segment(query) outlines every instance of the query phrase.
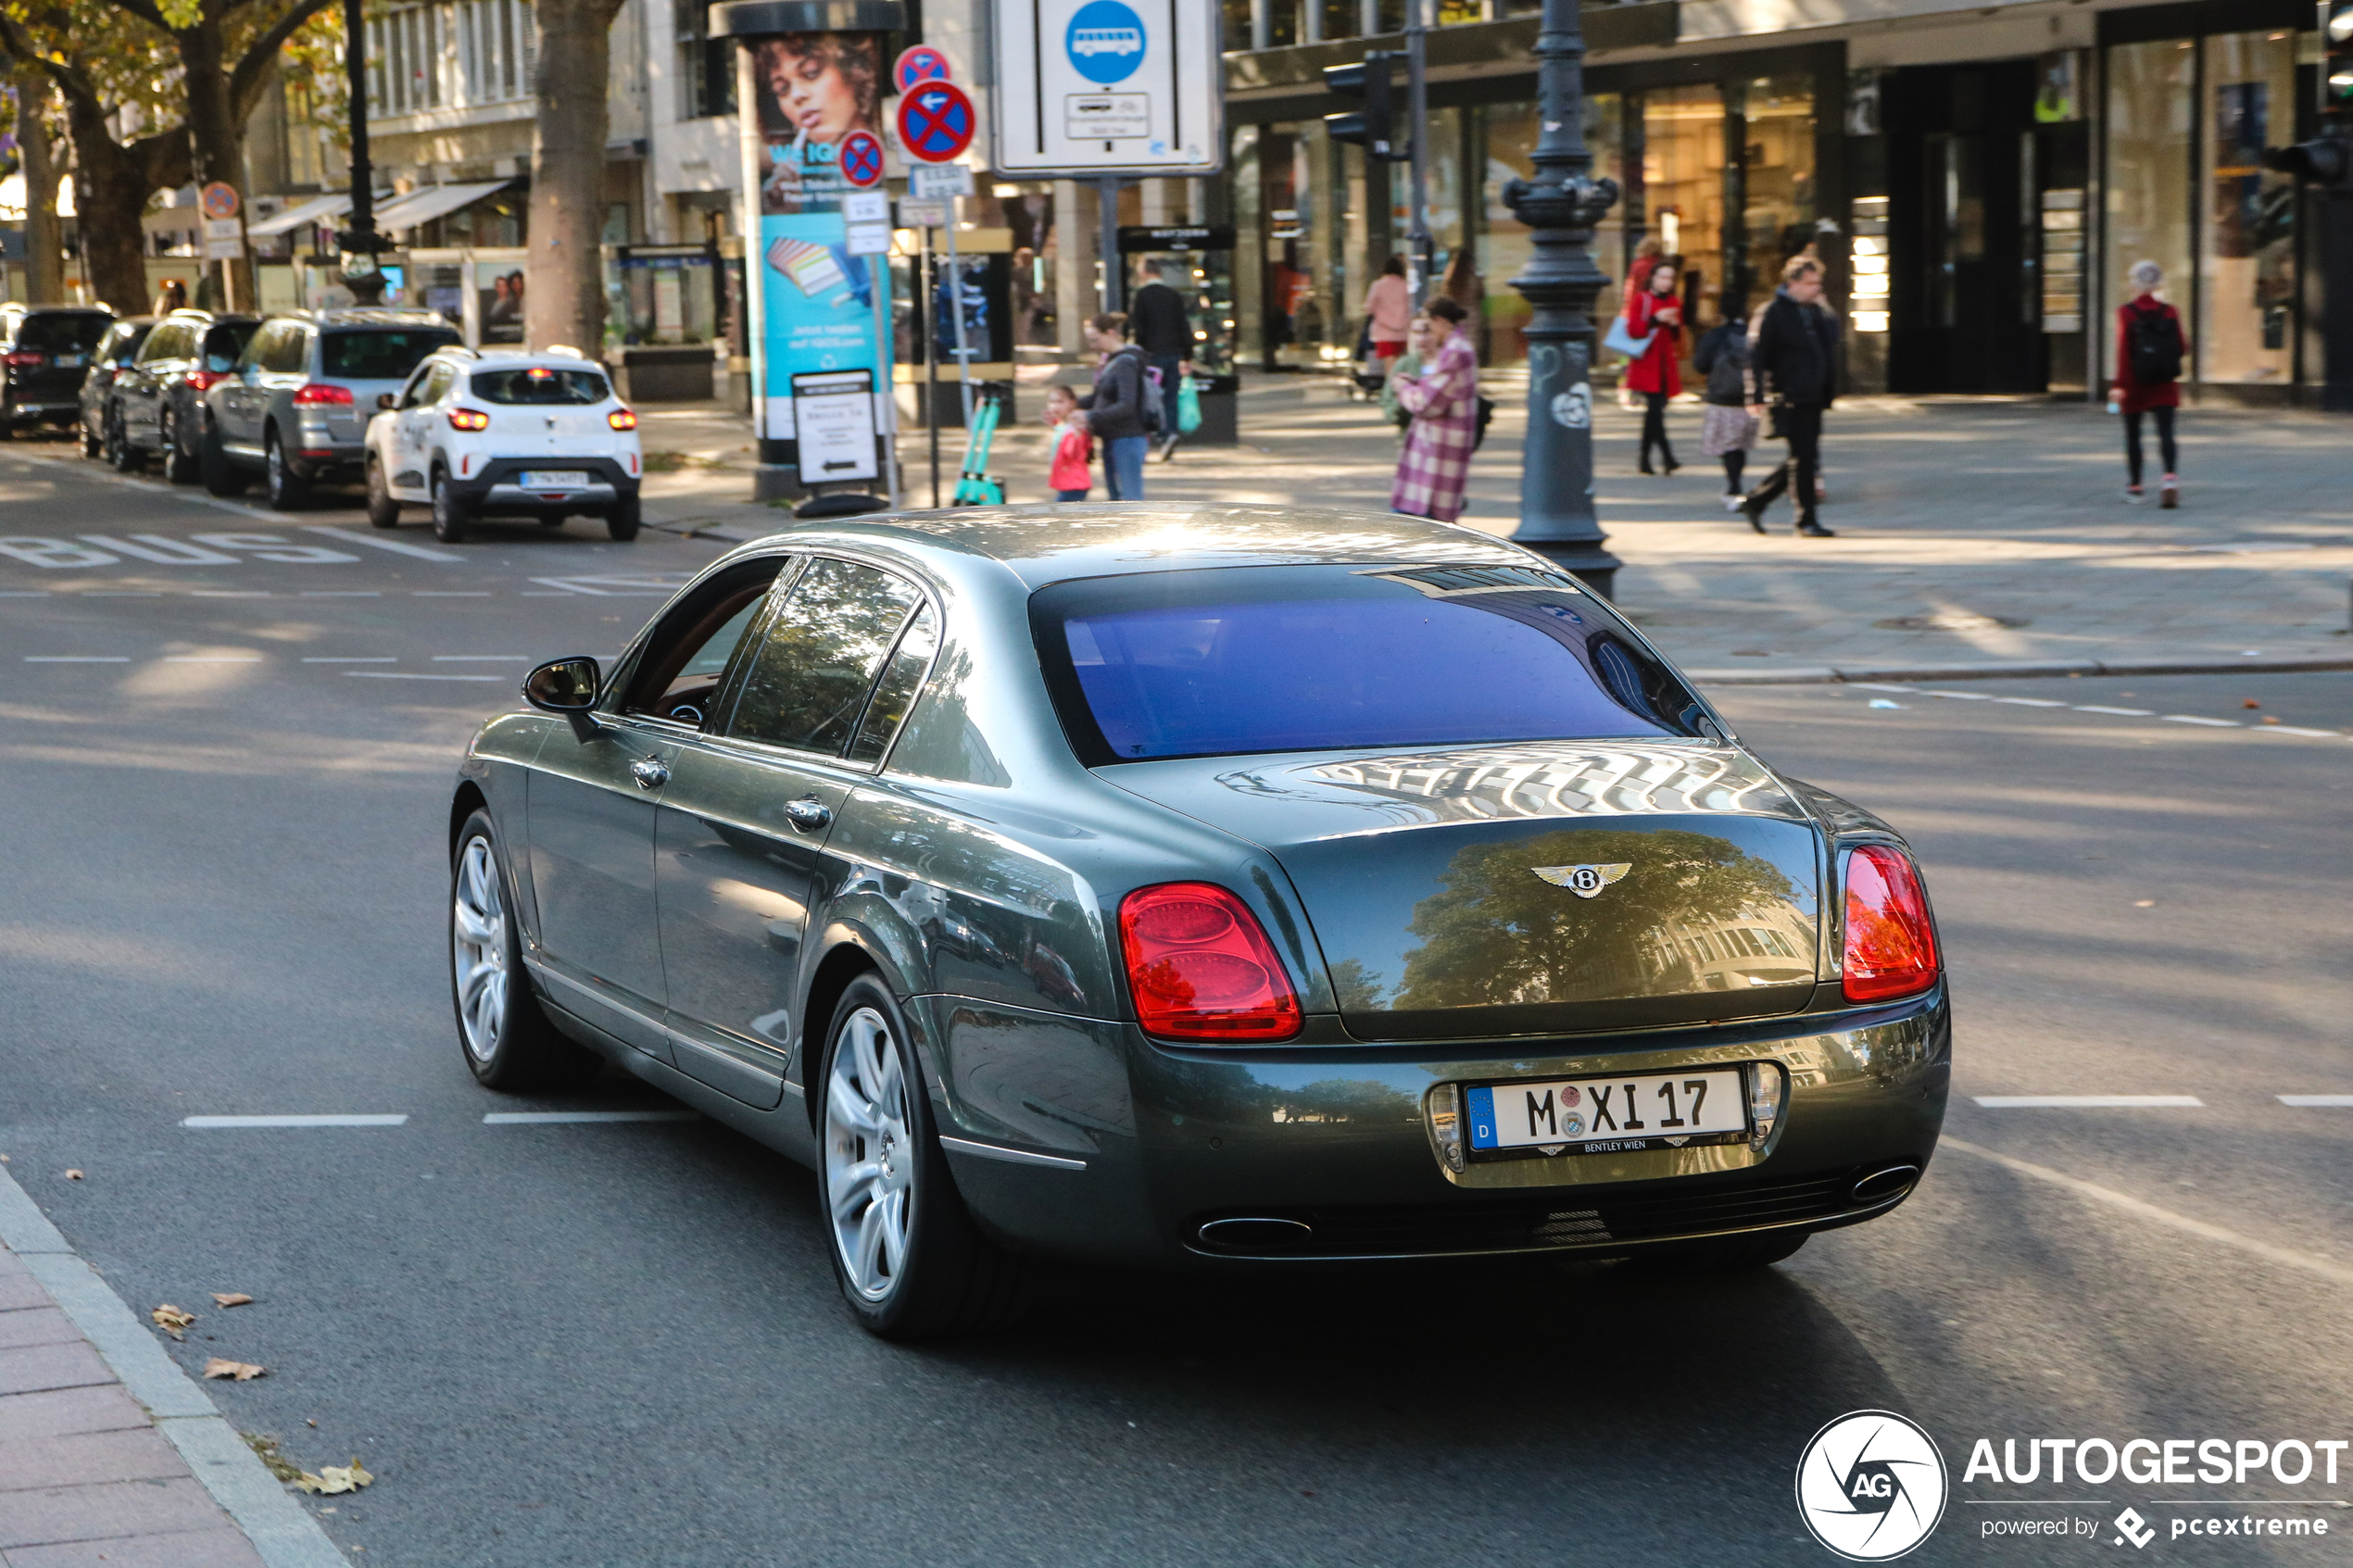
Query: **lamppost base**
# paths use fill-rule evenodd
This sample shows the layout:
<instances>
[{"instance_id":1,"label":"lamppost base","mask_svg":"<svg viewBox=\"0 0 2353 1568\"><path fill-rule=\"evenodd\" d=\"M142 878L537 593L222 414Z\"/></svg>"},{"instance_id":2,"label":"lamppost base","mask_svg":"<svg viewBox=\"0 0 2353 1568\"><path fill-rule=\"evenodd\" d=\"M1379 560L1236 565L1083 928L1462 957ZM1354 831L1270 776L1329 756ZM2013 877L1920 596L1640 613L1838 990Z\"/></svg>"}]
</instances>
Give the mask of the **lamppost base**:
<instances>
[{"instance_id":1,"label":"lamppost base","mask_svg":"<svg viewBox=\"0 0 2353 1568\"><path fill-rule=\"evenodd\" d=\"M1544 557L1574 577L1604 600L1614 600L1615 575L1622 563L1598 544L1580 541L1535 541L1517 539L1511 541Z\"/></svg>"}]
</instances>

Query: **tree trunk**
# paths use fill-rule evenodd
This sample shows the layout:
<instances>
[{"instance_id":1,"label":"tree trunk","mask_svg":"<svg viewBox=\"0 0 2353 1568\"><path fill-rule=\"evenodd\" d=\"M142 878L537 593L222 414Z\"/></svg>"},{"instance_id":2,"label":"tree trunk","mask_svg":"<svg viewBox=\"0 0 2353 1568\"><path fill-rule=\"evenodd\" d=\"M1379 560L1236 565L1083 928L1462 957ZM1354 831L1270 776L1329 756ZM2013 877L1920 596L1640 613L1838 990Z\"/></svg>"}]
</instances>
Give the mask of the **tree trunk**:
<instances>
[{"instance_id":1,"label":"tree trunk","mask_svg":"<svg viewBox=\"0 0 2353 1568\"><path fill-rule=\"evenodd\" d=\"M53 91L46 72L37 68L24 68L17 75L18 114L17 135L25 183L28 271L25 299L34 305L63 303L62 223L57 214L58 176L45 116Z\"/></svg>"},{"instance_id":2,"label":"tree trunk","mask_svg":"<svg viewBox=\"0 0 2353 1568\"><path fill-rule=\"evenodd\" d=\"M76 193L85 274L95 299L124 315L144 314L149 307L141 219L149 196L159 187L182 185L190 177L186 135L181 127L143 138L126 147L112 139L104 105L69 92L67 95L69 134L75 152Z\"/></svg>"},{"instance_id":3,"label":"tree trunk","mask_svg":"<svg viewBox=\"0 0 2353 1568\"><path fill-rule=\"evenodd\" d=\"M535 91L538 109L528 224L529 257L524 313L526 342L534 349L566 344L593 358L601 355L605 306L600 246L603 178L609 121L607 93L610 28L619 7L617 0L537 0L538 48Z\"/></svg>"},{"instance_id":4,"label":"tree trunk","mask_svg":"<svg viewBox=\"0 0 2353 1568\"><path fill-rule=\"evenodd\" d=\"M173 34L182 64L192 178L200 186L216 182L230 184L243 201L246 182L244 122L233 110L231 86L224 56L222 26L214 20ZM255 303L249 271L241 257L220 264L217 275L228 279L236 307L251 311ZM209 245L200 239L199 255L207 255ZM207 259L207 272L214 273L216 264Z\"/></svg>"}]
</instances>

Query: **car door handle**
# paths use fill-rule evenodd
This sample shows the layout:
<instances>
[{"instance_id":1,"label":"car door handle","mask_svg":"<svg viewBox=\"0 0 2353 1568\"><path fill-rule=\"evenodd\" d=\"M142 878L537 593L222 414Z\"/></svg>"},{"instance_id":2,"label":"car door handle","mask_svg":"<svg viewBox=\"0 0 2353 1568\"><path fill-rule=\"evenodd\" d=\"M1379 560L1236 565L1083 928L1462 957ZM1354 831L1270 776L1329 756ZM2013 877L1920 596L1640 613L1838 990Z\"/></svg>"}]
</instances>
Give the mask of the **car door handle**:
<instances>
[{"instance_id":1,"label":"car door handle","mask_svg":"<svg viewBox=\"0 0 2353 1568\"><path fill-rule=\"evenodd\" d=\"M629 766L634 782L642 789L653 789L661 787L670 780L671 772L667 765L658 758L649 757L635 760Z\"/></svg>"},{"instance_id":2,"label":"car door handle","mask_svg":"<svg viewBox=\"0 0 2353 1568\"><path fill-rule=\"evenodd\" d=\"M823 802L812 796L787 802L783 809L783 814L793 828L801 833L811 833L824 828L830 822L832 812Z\"/></svg>"}]
</instances>

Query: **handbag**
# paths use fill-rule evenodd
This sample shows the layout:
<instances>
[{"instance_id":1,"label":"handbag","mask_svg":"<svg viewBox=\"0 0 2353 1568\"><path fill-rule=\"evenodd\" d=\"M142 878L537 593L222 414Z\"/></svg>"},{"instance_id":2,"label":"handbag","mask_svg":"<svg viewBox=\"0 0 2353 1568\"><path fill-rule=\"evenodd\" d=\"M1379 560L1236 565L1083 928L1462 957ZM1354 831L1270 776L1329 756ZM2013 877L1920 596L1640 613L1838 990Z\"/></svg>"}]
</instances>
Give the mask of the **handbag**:
<instances>
[{"instance_id":1,"label":"handbag","mask_svg":"<svg viewBox=\"0 0 2353 1568\"><path fill-rule=\"evenodd\" d=\"M1497 407L1495 401L1482 395L1477 398L1476 415L1472 450L1475 454L1483 444Z\"/></svg>"},{"instance_id":2,"label":"handbag","mask_svg":"<svg viewBox=\"0 0 2353 1568\"><path fill-rule=\"evenodd\" d=\"M1620 355L1629 359L1638 359L1648 351L1652 339L1649 333L1638 339L1630 333L1627 318L1621 315L1613 319L1612 324L1603 342L1604 348Z\"/></svg>"},{"instance_id":3,"label":"handbag","mask_svg":"<svg viewBox=\"0 0 2353 1568\"><path fill-rule=\"evenodd\" d=\"M1202 422L1202 409L1195 378L1187 376L1180 378L1176 404L1176 430L1179 434L1191 434L1199 429Z\"/></svg>"}]
</instances>

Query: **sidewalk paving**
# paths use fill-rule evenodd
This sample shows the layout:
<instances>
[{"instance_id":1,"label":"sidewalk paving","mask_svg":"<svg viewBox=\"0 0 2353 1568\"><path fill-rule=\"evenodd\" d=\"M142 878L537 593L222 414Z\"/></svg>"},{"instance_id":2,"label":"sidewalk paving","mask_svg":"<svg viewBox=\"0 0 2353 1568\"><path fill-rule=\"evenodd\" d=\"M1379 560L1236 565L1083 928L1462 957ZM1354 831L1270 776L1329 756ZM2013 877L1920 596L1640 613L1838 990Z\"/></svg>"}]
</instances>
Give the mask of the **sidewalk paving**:
<instances>
[{"instance_id":1,"label":"sidewalk paving","mask_svg":"<svg viewBox=\"0 0 2353 1568\"><path fill-rule=\"evenodd\" d=\"M2010 673L2294 664L2353 667L2347 609L2353 569L2353 474L2343 417L2279 410L2188 409L2182 419L2183 509L2124 504L2119 424L2096 407L2019 400L1866 398L1844 401L1830 416L1824 450L1831 499L1821 514L1838 539L1795 539L1785 503L1760 537L1721 506L1718 465L1699 456L1697 406L1676 407L1669 424L1685 469L1666 479L1633 472L1639 417L1604 399L1596 413L1597 507L1621 570L1617 603L1686 668L1706 681L1780 681L1958 672ZM1245 377L1239 447L1180 446L1173 462L1148 464L1145 489L1153 500L1386 508L1396 445L1373 405L1348 400L1339 381L1302 374ZM698 453L698 466L648 479L648 516L661 524L745 539L791 525L786 511L747 504L751 459L749 420L709 406L644 410L646 449ZM1495 374L1487 389L1501 407L1474 468L1465 523L1504 534L1516 526L1525 379ZM1044 434L1025 385L1021 425L1000 435L992 466L1015 501L1046 499ZM909 443L911 499L929 499L922 445ZM1779 457L1769 443L1752 455L1752 482ZM960 436L942 444L950 472L963 448Z\"/></svg>"},{"instance_id":2,"label":"sidewalk paving","mask_svg":"<svg viewBox=\"0 0 2353 1568\"><path fill-rule=\"evenodd\" d=\"M345 1568L346 1561L129 1309L68 1245L4 1169L0 1169L0 1568Z\"/></svg>"}]
</instances>

